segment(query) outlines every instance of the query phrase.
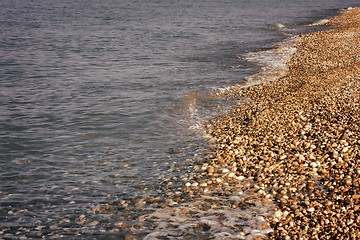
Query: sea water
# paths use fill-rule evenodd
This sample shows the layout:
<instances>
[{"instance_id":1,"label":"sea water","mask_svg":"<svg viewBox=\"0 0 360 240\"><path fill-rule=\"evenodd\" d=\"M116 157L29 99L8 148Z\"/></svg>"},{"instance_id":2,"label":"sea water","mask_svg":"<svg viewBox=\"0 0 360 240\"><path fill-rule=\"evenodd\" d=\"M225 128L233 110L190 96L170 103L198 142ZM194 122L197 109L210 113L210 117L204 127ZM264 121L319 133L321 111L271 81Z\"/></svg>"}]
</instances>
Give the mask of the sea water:
<instances>
[{"instance_id":1,"label":"sea water","mask_svg":"<svg viewBox=\"0 0 360 240\"><path fill-rule=\"evenodd\" d=\"M340 8L356 7L358 0L287 1L283 0L201 0L197 1L183 0L86 0L73 1L67 0L1 0L0 6L0 237L7 239L50 238L121 239L132 236L138 239L174 239L187 238L248 239L265 234L272 230L263 226L267 215L272 214L272 206L258 203L254 188L250 183L227 183L228 189L213 189L200 198L196 191L182 191L201 184L199 164L205 163L209 141L202 127L205 120L220 115L239 100L232 98L229 89L271 80L287 71L284 62L294 50L289 42L293 36L303 32L321 30L320 26L300 27L299 24L314 22L335 15ZM284 42L283 46L272 52L271 48Z\"/></svg>"}]
</instances>

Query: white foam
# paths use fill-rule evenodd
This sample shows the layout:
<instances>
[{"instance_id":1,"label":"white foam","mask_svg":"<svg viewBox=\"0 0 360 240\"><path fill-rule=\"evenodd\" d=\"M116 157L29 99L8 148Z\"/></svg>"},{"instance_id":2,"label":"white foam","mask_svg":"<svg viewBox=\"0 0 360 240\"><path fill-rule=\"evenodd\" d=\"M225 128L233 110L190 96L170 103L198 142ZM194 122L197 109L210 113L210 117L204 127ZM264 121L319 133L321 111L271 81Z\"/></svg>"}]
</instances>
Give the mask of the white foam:
<instances>
[{"instance_id":1,"label":"white foam","mask_svg":"<svg viewBox=\"0 0 360 240\"><path fill-rule=\"evenodd\" d=\"M230 99L226 98L227 94L233 87L226 87L217 89L210 93L200 93L194 92L185 96L175 107L182 116L178 118L178 123L185 127L188 126L188 129L193 130L202 136L207 137L207 135L203 126L204 121L228 111L229 107L233 106L236 103Z\"/></svg>"},{"instance_id":2,"label":"white foam","mask_svg":"<svg viewBox=\"0 0 360 240\"><path fill-rule=\"evenodd\" d=\"M288 70L286 63L290 58L292 54L296 52L295 44L299 38L293 37L281 43L278 47L266 51L252 52L248 53L243 57L248 61L253 62L258 64L262 67L258 73L246 78L247 81L246 86L249 86L259 84L259 83L273 81L287 74Z\"/></svg>"},{"instance_id":3,"label":"white foam","mask_svg":"<svg viewBox=\"0 0 360 240\"><path fill-rule=\"evenodd\" d=\"M220 184L212 188L207 195L192 199L177 206L167 207L161 208L150 214L141 217L141 222L145 223L144 226L153 226L144 230L151 233L142 238L146 240L169 239L196 238L198 237L206 239L254 239L258 237L264 237L269 233L273 231L270 227L266 219L274 214L274 204L271 202L262 202L259 196L250 184L244 185L233 185L229 182ZM133 229L134 233L137 234L145 229ZM243 191L246 193L239 195L238 193Z\"/></svg>"},{"instance_id":4,"label":"white foam","mask_svg":"<svg viewBox=\"0 0 360 240\"><path fill-rule=\"evenodd\" d=\"M197 106L198 99L199 101L200 94L196 92L191 92L180 99L178 104L174 104L173 107L173 111L175 112L176 120L179 125L189 129L196 130L196 131L203 130L202 127L202 121L198 111L200 111L199 110Z\"/></svg>"},{"instance_id":5,"label":"white foam","mask_svg":"<svg viewBox=\"0 0 360 240\"><path fill-rule=\"evenodd\" d=\"M324 25L330 21L329 19L322 19L320 20L315 22L308 25L309 26L320 26Z\"/></svg>"},{"instance_id":6,"label":"white foam","mask_svg":"<svg viewBox=\"0 0 360 240\"><path fill-rule=\"evenodd\" d=\"M204 131L203 122L213 116L226 112L230 107L236 103L231 101L231 95L238 92L239 89L248 86L250 86L265 82L273 81L285 75L288 71L288 67L285 62L290 59L291 55L297 50L294 46L298 38L290 38L272 49L266 51L250 52L243 57L248 61L256 63L262 67L258 73L246 78L246 84L238 84L215 89L212 93L202 94L195 92L190 93L184 96L175 107L177 110L185 110L185 115L179 118L184 123L180 125L188 125L190 130L194 130L207 136ZM245 102L249 100L244 99ZM280 28L283 25L279 25Z\"/></svg>"},{"instance_id":7,"label":"white foam","mask_svg":"<svg viewBox=\"0 0 360 240\"><path fill-rule=\"evenodd\" d=\"M278 23L280 24L273 24L268 27L271 29L282 29L286 27L284 24Z\"/></svg>"}]
</instances>

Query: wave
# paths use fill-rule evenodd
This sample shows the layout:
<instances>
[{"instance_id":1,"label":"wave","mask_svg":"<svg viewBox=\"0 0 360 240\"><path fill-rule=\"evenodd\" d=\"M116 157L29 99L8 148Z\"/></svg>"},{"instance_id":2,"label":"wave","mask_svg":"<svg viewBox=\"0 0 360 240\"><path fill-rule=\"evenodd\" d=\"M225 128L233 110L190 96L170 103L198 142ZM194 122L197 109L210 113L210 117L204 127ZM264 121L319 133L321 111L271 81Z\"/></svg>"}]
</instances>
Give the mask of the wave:
<instances>
[{"instance_id":1,"label":"wave","mask_svg":"<svg viewBox=\"0 0 360 240\"><path fill-rule=\"evenodd\" d=\"M133 232L137 235L144 231L150 232L143 238L147 240L165 239L188 239L192 238L201 239L253 239L258 237L262 237L273 231L269 226L268 222L275 213L275 208L270 195L267 195L262 187L256 185L242 177L235 177L232 170L218 169L212 178L204 179L199 183L197 182L187 183L184 187L183 191L188 193L191 197L190 191L201 192L200 196L188 200L183 203L172 202L172 206L156 209L153 213L141 216L139 219L143 226L152 226L148 228L144 227ZM206 165L202 169L206 169Z\"/></svg>"},{"instance_id":2,"label":"wave","mask_svg":"<svg viewBox=\"0 0 360 240\"><path fill-rule=\"evenodd\" d=\"M132 230L134 235L145 235L144 239L150 240L163 239L197 238L204 239L254 239L258 237L264 237L272 231L269 224L278 213L272 200L272 196L266 193L265 189L239 174L236 165L212 169L208 163L197 163L199 171L196 180L186 182L181 190L185 195L187 199L176 200L168 202L168 204L156 209L151 213L140 216L138 220L141 224L141 228ZM196 129L204 132L204 121L220 115L239 102L243 103L250 100L237 97L237 93L243 88L257 84L273 81L285 75L288 70L286 63L295 51L295 44L298 38L291 38L268 50L248 53L241 58L259 65L259 72L247 78L245 83L215 89L210 93L203 93L193 92L186 95L180 100L178 104L173 106L173 110L184 115L182 119L190 129Z\"/></svg>"},{"instance_id":3,"label":"wave","mask_svg":"<svg viewBox=\"0 0 360 240\"><path fill-rule=\"evenodd\" d=\"M146 240L169 239L253 239L264 237L272 231L269 223L281 217L281 212L277 211L271 195L267 193L265 188L256 184L252 180L240 175L246 173L246 169L238 170L236 164L232 166L212 166L204 160L193 167L198 170L196 179L185 183L178 191L182 193L182 198L175 198L160 207L152 209L151 213L140 216L137 220L140 227L131 229L131 234L135 236L142 236ZM246 61L251 62L259 66L259 72L246 78L244 83L215 89L210 93L203 93L193 92L186 95L180 100L178 104L173 106L173 111L177 111L186 116L182 120L189 128L204 131L204 122L209 119L220 115L236 104L251 103L251 99L245 99L239 96L240 89L259 84L274 81L286 75L289 69L286 63L296 50L297 37L292 37L267 50L247 53L240 57Z\"/></svg>"},{"instance_id":4,"label":"wave","mask_svg":"<svg viewBox=\"0 0 360 240\"><path fill-rule=\"evenodd\" d=\"M286 63L290 58L292 54L296 51L295 44L298 40L298 37L293 37L282 42L270 50L254 52L247 53L244 57L247 61L253 62L260 65L260 70L258 73L246 78L246 86L250 86L266 82L270 82L275 80L287 74L289 69Z\"/></svg>"}]
</instances>

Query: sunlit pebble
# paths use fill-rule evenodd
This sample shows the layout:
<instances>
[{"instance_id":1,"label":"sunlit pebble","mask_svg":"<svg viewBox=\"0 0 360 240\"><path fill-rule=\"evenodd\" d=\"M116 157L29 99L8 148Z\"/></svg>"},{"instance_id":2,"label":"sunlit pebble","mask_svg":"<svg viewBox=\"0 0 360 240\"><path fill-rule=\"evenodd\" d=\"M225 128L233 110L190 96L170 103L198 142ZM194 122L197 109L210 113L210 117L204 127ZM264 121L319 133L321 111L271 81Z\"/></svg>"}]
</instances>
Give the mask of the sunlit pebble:
<instances>
[{"instance_id":1,"label":"sunlit pebble","mask_svg":"<svg viewBox=\"0 0 360 240\"><path fill-rule=\"evenodd\" d=\"M351 179L347 179L346 182L347 185L351 185L352 181Z\"/></svg>"},{"instance_id":2,"label":"sunlit pebble","mask_svg":"<svg viewBox=\"0 0 360 240\"><path fill-rule=\"evenodd\" d=\"M115 227L119 227L119 228L123 226L124 223L122 222L118 222L114 224Z\"/></svg>"},{"instance_id":3,"label":"sunlit pebble","mask_svg":"<svg viewBox=\"0 0 360 240\"><path fill-rule=\"evenodd\" d=\"M315 208L311 207L312 208L308 208L307 211L310 212L314 212L315 210Z\"/></svg>"},{"instance_id":4,"label":"sunlit pebble","mask_svg":"<svg viewBox=\"0 0 360 240\"><path fill-rule=\"evenodd\" d=\"M210 173L214 173L214 168L210 166L207 170L209 174Z\"/></svg>"},{"instance_id":5,"label":"sunlit pebble","mask_svg":"<svg viewBox=\"0 0 360 240\"><path fill-rule=\"evenodd\" d=\"M287 211L285 211L282 213L285 218L288 214L289 216L289 212Z\"/></svg>"},{"instance_id":6,"label":"sunlit pebble","mask_svg":"<svg viewBox=\"0 0 360 240\"><path fill-rule=\"evenodd\" d=\"M263 195L264 193L265 195L265 191L263 190L259 190L258 193Z\"/></svg>"},{"instance_id":7,"label":"sunlit pebble","mask_svg":"<svg viewBox=\"0 0 360 240\"><path fill-rule=\"evenodd\" d=\"M236 174L232 172L230 173L229 173L228 177L233 178L235 175Z\"/></svg>"},{"instance_id":8,"label":"sunlit pebble","mask_svg":"<svg viewBox=\"0 0 360 240\"><path fill-rule=\"evenodd\" d=\"M186 187L190 187L191 185L190 181L189 183L188 181L185 185Z\"/></svg>"},{"instance_id":9,"label":"sunlit pebble","mask_svg":"<svg viewBox=\"0 0 360 240\"><path fill-rule=\"evenodd\" d=\"M257 221L261 222L265 221L264 217L260 216L257 216L256 219Z\"/></svg>"},{"instance_id":10,"label":"sunlit pebble","mask_svg":"<svg viewBox=\"0 0 360 240\"><path fill-rule=\"evenodd\" d=\"M167 201L167 203L169 206L173 206L178 205L178 202L174 201L171 199Z\"/></svg>"},{"instance_id":11,"label":"sunlit pebble","mask_svg":"<svg viewBox=\"0 0 360 240\"><path fill-rule=\"evenodd\" d=\"M230 171L227 169L223 169L223 171L221 172L226 173Z\"/></svg>"},{"instance_id":12,"label":"sunlit pebble","mask_svg":"<svg viewBox=\"0 0 360 240\"><path fill-rule=\"evenodd\" d=\"M310 163L310 166L313 168L315 168L319 166L319 164L315 162L311 162L313 163Z\"/></svg>"},{"instance_id":13,"label":"sunlit pebble","mask_svg":"<svg viewBox=\"0 0 360 240\"><path fill-rule=\"evenodd\" d=\"M245 177L243 176L239 176L235 178L240 181L245 179Z\"/></svg>"},{"instance_id":14,"label":"sunlit pebble","mask_svg":"<svg viewBox=\"0 0 360 240\"><path fill-rule=\"evenodd\" d=\"M34 229L39 231L42 230L43 226L39 226Z\"/></svg>"},{"instance_id":15,"label":"sunlit pebble","mask_svg":"<svg viewBox=\"0 0 360 240\"><path fill-rule=\"evenodd\" d=\"M282 212L281 211L277 211L274 213L274 217L277 218L281 218L282 214Z\"/></svg>"},{"instance_id":16,"label":"sunlit pebble","mask_svg":"<svg viewBox=\"0 0 360 240\"><path fill-rule=\"evenodd\" d=\"M345 145L347 145L347 141L345 140L340 140L340 144Z\"/></svg>"},{"instance_id":17,"label":"sunlit pebble","mask_svg":"<svg viewBox=\"0 0 360 240\"><path fill-rule=\"evenodd\" d=\"M195 183L191 184L191 186L195 187L199 185L199 183L197 182L193 182Z\"/></svg>"},{"instance_id":18,"label":"sunlit pebble","mask_svg":"<svg viewBox=\"0 0 360 240\"><path fill-rule=\"evenodd\" d=\"M272 198L272 195L271 194L267 194L266 196L265 194L265 198L270 199Z\"/></svg>"},{"instance_id":19,"label":"sunlit pebble","mask_svg":"<svg viewBox=\"0 0 360 240\"><path fill-rule=\"evenodd\" d=\"M298 158L300 161L304 161L305 159L306 158L302 155L299 155Z\"/></svg>"}]
</instances>

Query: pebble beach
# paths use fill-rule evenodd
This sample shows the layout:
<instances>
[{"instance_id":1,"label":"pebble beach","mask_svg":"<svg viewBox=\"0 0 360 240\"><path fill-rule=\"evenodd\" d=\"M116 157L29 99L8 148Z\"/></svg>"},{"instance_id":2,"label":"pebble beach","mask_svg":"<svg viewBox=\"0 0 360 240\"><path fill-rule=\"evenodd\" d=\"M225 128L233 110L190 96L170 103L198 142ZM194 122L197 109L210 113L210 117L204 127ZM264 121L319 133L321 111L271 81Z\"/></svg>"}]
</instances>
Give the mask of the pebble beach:
<instances>
[{"instance_id":1,"label":"pebble beach","mask_svg":"<svg viewBox=\"0 0 360 240\"><path fill-rule=\"evenodd\" d=\"M358 0L306 0L298 1L264 0L242 1L237 0L179 1L142 0L128 1L44 1L26 1L2 0L0 4L0 120L0 239L115 239L138 240L176 239L201 240L306 239L359 239L360 192L358 184L359 137L359 10L350 7L360 6Z\"/></svg>"},{"instance_id":2,"label":"pebble beach","mask_svg":"<svg viewBox=\"0 0 360 240\"><path fill-rule=\"evenodd\" d=\"M271 202L275 206L273 216L267 216L267 220L272 231L266 235L266 239L360 239L360 231L360 114L360 7L342 10L338 16L323 22L324 25L333 26L330 30L306 34L298 36L295 45L296 50L287 63L289 70L284 76L276 80L238 89L234 94L240 101L230 112L206 123L208 133L216 143L213 150L214 154L201 169L211 178L218 169L227 169L225 173L235 179L244 178L253 183L258 194L266 196L266 203Z\"/></svg>"}]
</instances>

